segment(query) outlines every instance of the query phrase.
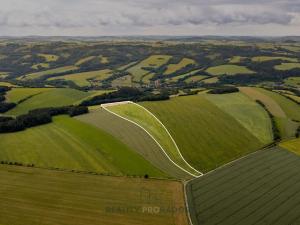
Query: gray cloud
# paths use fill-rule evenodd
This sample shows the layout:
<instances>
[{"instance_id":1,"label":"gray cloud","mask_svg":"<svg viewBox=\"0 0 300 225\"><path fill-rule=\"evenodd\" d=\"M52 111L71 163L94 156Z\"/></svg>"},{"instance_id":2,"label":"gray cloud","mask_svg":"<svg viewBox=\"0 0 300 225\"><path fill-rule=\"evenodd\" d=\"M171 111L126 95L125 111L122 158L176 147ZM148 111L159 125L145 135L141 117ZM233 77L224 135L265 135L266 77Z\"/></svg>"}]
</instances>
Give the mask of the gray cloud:
<instances>
[{"instance_id":1,"label":"gray cloud","mask_svg":"<svg viewBox=\"0 0 300 225\"><path fill-rule=\"evenodd\" d=\"M255 32L256 27L258 31L262 26L266 29L261 35L276 34L277 30L284 31L288 34L300 35L300 4L298 0L267 0L262 3L258 0L254 0L250 2L239 0L164 0L48 0L9 0L11 1L0 0L1 5L0 12L0 35L27 35L31 34L46 35L102 35L121 34L125 35L136 34L160 34L164 33L169 34L193 34L193 29L195 34L223 34L218 32L221 30L225 35L224 28L233 33L242 35L245 31L245 27L248 27L248 32Z\"/></svg>"}]
</instances>

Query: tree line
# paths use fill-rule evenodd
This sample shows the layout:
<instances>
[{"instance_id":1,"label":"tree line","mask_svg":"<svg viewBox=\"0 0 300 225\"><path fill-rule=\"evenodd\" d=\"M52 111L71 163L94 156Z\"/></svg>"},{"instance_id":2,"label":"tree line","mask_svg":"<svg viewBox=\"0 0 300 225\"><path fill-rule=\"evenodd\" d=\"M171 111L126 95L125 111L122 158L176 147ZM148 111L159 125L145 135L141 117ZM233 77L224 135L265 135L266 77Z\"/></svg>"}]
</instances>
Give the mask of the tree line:
<instances>
[{"instance_id":1,"label":"tree line","mask_svg":"<svg viewBox=\"0 0 300 225\"><path fill-rule=\"evenodd\" d=\"M53 116L62 115L68 115L72 117L75 116L83 114L88 113L88 108L84 106L66 106L62 107L54 107L37 109L29 111L27 114L22 115L15 117L17 118L7 117L0 117L0 133L5 133L21 131L26 129L32 127L45 124L50 123L52 122L52 118Z\"/></svg>"},{"instance_id":2,"label":"tree line","mask_svg":"<svg viewBox=\"0 0 300 225\"><path fill-rule=\"evenodd\" d=\"M219 87L221 88L216 88L209 91L207 92L210 94L225 94L230 93L239 92L239 89L235 87Z\"/></svg>"},{"instance_id":3,"label":"tree line","mask_svg":"<svg viewBox=\"0 0 300 225\"><path fill-rule=\"evenodd\" d=\"M273 137L274 141L277 141L281 139L281 137L279 129L277 125L274 117L271 113L267 108L263 102L259 100L256 100L257 103L263 107L268 114L271 120L272 125Z\"/></svg>"},{"instance_id":4,"label":"tree line","mask_svg":"<svg viewBox=\"0 0 300 225\"><path fill-rule=\"evenodd\" d=\"M16 104L14 103L5 102L5 95L7 91L11 90L11 88L6 86L0 86L0 113L4 113L8 111L16 106Z\"/></svg>"},{"instance_id":5,"label":"tree line","mask_svg":"<svg viewBox=\"0 0 300 225\"><path fill-rule=\"evenodd\" d=\"M158 94L153 94L150 90L146 89L143 90L141 89L130 87L121 87L121 88L114 92L107 93L93 97L93 98L84 101L79 105L85 106L89 106L96 105L113 102L126 101L154 101L167 100L171 97L169 97L169 93L166 91L162 91Z\"/></svg>"}]
</instances>

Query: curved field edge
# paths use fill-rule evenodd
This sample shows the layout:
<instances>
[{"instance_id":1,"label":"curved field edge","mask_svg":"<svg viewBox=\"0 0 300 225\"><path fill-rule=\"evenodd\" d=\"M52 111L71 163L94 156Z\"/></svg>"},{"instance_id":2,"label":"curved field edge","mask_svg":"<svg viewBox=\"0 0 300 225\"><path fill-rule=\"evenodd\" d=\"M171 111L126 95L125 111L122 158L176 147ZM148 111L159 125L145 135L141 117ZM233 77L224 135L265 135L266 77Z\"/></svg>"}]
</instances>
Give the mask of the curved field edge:
<instances>
[{"instance_id":1,"label":"curved field edge","mask_svg":"<svg viewBox=\"0 0 300 225\"><path fill-rule=\"evenodd\" d=\"M137 104L130 102L124 102L120 104L117 103L113 104L107 104L101 105L110 112L114 113L119 116L129 121L134 123L144 129L156 142L160 146L162 150L173 163L180 168L186 172L193 176L198 176L203 174L189 165L185 160L181 154L174 140L168 131L165 127L151 112L147 110L143 107Z\"/></svg>"},{"instance_id":2,"label":"curved field edge","mask_svg":"<svg viewBox=\"0 0 300 225\"><path fill-rule=\"evenodd\" d=\"M192 177L173 164L166 156L161 150L155 141L143 129L138 126L111 113L101 107L97 107L99 108L90 109L90 113L86 114L76 117L76 119L89 124L93 126L97 127L109 133L135 151L162 171L172 177L179 179L188 179L192 178Z\"/></svg>"},{"instance_id":3,"label":"curved field edge","mask_svg":"<svg viewBox=\"0 0 300 225\"><path fill-rule=\"evenodd\" d=\"M0 224L29 225L40 223L36 221L41 221L45 224L84 225L126 225L130 224L159 225L188 225L187 216L185 212L184 196L182 184L176 181L104 176L68 172L16 166L0 165L0 184L1 188L0 203ZM148 212L145 207L150 205L161 208L160 213L151 213L150 208ZM175 213L169 209L177 209L181 211ZM125 211L126 209L131 210L136 209L136 211Z\"/></svg>"},{"instance_id":4,"label":"curved field edge","mask_svg":"<svg viewBox=\"0 0 300 225\"><path fill-rule=\"evenodd\" d=\"M62 106L71 105L86 98L91 95L93 94L91 93L85 92L73 89L67 88L54 88L56 89L51 89L47 91L41 92L36 94L31 97L20 103L14 108L10 110L5 114L10 115L14 115L18 116L19 115L26 114L28 111L39 108L56 107Z\"/></svg>"},{"instance_id":5,"label":"curved field edge","mask_svg":"<svg viewBox=\"0 0 300 225\"><path fill-rule=\"evenodd\" d=\"M193 95L195 96L175 97L168 101L146 102L140 103L155 115L167 128L175 140L185 159L193 166L200 171L207 172L220 166L261 148L265 145L252 134L234 118L223 111L201 95Z\"/></svg>"},{"instance_id":6,"label":"curved field edge","mask_svg":"<svg viewBox=\"0 0 300 225\"><path fill-rule=\"evenodd\" d=\"M248 87L243 87L239 90L254 100L258 100L264 103L264 104L271 114L275 117L275 121L280 132L281 138L289 138L295 136L296 130L300 123L296 121L300 121L300 106L296 103L277 93L260 88Z\"/></svg>"},{"instance_id":7,"label":"curved field edge","mask_svg":"<svg viewBox=\"0 0 300 225\"><path fill-rule=\"evenodd\" d=\"M194 179L187 184L186 193L188 199L190 216L194 225L207 224L207 225L220 224L228 225L235 224L259 224L259 223L284 225L289 224L298 224L300 220L298 212L300 208L299 204L298 191L300 187L300 179L299 175L300 161L300 157L281 148L276 147L260 151L254 153L205 175L200 178Z\"/></svg>"},{"instance_id":8,"label":"curved field edge","mask_svg":"<svg viewBox=\"0 0 300 225\"><path fill-rule=\"evenodd\" d=\"M231 93L229 94L224 94L220 95L212 94L204 94L203 96L223 111L228 114L234 118L251 133L259 139L262 143L267 144L273 142L273 135L271 119L265 109L247 96L241 93Z\"/></svg>"},{"instance_id":9,"label":"curved field edge","mask_svg":"<svg viewBox=\"0 0 300 225\"><path fill-rule=\"evenodd\" d=\"M0 160L2 161L23 163L24 165L29 164L33 164L36 166L46 168L59 168L72 170L96 172L98 173L118 175L132 175L143 176L147 174L151 177L167 177L167 175L155 167L129 147L108 133L95 127L72 118L65 116L54 117L54 122L49 124L32 128L19 132L0 135Z\"/></svg>"}]
</instances>

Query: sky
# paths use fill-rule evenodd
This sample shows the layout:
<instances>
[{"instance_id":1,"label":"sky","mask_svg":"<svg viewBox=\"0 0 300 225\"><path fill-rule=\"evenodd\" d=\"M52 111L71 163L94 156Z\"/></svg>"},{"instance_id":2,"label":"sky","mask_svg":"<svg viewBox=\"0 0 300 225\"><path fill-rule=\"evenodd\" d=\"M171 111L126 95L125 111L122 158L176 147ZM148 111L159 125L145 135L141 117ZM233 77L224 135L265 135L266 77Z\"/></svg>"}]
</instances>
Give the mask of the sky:
<instances>
[{"instance_id":1,"label":"sky","mask_svg":"<svg viewBox=\"0 0 300 225\"><path fill-rule=\"evenodd\" d=\"M0 36L26 36L30 35L53 36L116 36L139 35L191 35L195 36L208 35L228 35L275 36L300 35L300 0L176 0L0 0Z\"/></svg>"}]
</instances>

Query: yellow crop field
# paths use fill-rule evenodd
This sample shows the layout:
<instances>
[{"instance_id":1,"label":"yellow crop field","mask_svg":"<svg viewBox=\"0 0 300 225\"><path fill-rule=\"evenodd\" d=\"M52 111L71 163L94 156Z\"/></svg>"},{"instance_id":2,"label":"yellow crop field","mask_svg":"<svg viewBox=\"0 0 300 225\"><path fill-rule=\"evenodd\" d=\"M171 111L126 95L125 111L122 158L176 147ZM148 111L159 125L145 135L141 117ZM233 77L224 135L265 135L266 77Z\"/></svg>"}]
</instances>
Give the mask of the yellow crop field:
<instances>
[{"instance_id":1,"label":"yellow crop field","mask_svg":"<svg viewBox=\"0 0 300 225\"><path fill-rule=\"evenodd\" d=\"M130 67L127 71L132 74L133 81L136 82L140 82L142 79L149 71L145 70L144 68L148 67L153 68L158 68L163 65L167 63L171 58L173 56L163 55L153 55L142 61L136 65L132 67Z\"/></svg>"},{"instance_id":2,"label":"yellow crop field","mask_svg":"<svg viewBox=\"0 0 300 225\"><path fill-rule=\"evenodd\" d=\"M88 56L90 57L86 57L79 60L75 63L76 66L80 66L82 64L91 60L95 58L95 56Z\"/></svg>"},{"instance_id":3,"label":"yellow crop field","mask_svg":"<svg viewBox=\"0 0 300 225\"><path fill-rule=\"evenodd\" d=\"M36 69L36 70L40 68L49 68L49 64L47 63L38 63L40 64L35 64L30 68Z\"/></svg>"},{"instance_id":4,"label":"yellow crop field","mask_svg":"<svg viewBox=\"0 0 300 225\"><path fill-rule=\"evenodd\" d=\"M283 63L279 65L274 66L276 67L273 67L277 70L291 70L296 68L300 68L300 63Z\"/></svg>"},{"instance_id":5,"label":"yellow crop field","mask_svg":"<svg viewBox=\"0 0 300 225\"><path fill-rule=\"evenodd\" d=\"M59 56L50 54L38 54L38 56L45 58L46 62L54 62L58 60Z\"/></svg>"},{"instance_id":6,"label":"yellow crop field","mask_svg":"<svg viewBox=\"0 0 300 225\"><path fill-rule=\"evenodd\" d=\"M42 78L44 76L54 74L76 70L79 68L75 66L66 66L64 67L60 67L53 69L43 71L34 73L27 74L17 78L17 80L30 80Z\"/></svg>"},{"instance_id":7,"label":"yellow crop field","mask_svg":"<svg viewBox=\"0 0 300 225\"><path fill-rule=\"evenodd\" d=\"M298 62L298 59L297 58L283 57L266 56L256 56L258 57L253 57L252 60L254 62L262 62L276 60L281 60L291 62Z\"/></svg>"},{"instance_id":8,"label":"yellow crop field","mask_svg":"<svg viewBox=\"0 0 300 225\"><path fill-rule=\"evenodd\" d=\"M47 80L56 80L61 79L71 81L73 81L76 85L81 86L89 86L92 84L88 81L91 80L99 82L105 79L106 79L112 75L112 71L107 69L106 70L102 70L87 72L78 73L61 76L50 78Z\"/></svg>"},{"instance_id":9,"label":"yellow crop field","mask_svg":"<svg viewBox=\"0 0 300 225\"><path fill-rule=\"evenodd\" d=\"M192 59L184 58L177 64L169 64L167 67L167 69L164 74L167 75L171 74L189 65L194 64L195 64L195 61Z\"/></svg>"}]
</instances>

